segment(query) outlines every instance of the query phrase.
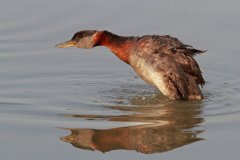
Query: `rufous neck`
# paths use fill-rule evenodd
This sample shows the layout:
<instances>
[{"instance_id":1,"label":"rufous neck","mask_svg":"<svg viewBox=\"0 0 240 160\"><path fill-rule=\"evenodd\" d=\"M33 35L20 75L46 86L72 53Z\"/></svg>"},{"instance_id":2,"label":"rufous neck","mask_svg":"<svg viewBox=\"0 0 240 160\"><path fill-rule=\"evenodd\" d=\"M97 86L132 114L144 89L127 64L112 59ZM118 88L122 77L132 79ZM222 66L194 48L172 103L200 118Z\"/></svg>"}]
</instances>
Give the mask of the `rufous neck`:
<instances>
[{"instance_id":1,"label":"rufous neck","mask_svg":"<svg viewBox=\"0 0 240 160\"><path fill-rule=\"evenodd\" d=\"M123 61L129 64L129 55L131 51L131 44L132 44L131 40L127 37L125 37L119 36L110 32L106 31L100 31L99 37L97 45L100 46L105 46L109 48L113 53Z\"/></svg>"}]
</instances>

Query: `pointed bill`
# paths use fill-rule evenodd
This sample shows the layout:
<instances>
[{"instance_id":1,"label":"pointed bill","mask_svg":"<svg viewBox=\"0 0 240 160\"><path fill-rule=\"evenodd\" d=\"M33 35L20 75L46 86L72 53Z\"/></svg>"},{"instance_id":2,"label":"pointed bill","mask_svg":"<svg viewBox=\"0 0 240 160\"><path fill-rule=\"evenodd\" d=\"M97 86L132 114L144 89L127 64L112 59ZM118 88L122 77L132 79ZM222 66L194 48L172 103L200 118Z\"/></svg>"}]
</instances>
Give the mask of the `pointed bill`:
<instances>
[{"instance_id":1,"label":"pointed bill","mask_svg":"<svg viewBox=\"0 0 240 160\"><path fill-rule=\"evenodd\" d=\"M76 44L76 42L71 40L68 41L64 42L63 42L56 45L55 46L55 47L60 48L74 47Z\"/></svg>"}]
</instances>

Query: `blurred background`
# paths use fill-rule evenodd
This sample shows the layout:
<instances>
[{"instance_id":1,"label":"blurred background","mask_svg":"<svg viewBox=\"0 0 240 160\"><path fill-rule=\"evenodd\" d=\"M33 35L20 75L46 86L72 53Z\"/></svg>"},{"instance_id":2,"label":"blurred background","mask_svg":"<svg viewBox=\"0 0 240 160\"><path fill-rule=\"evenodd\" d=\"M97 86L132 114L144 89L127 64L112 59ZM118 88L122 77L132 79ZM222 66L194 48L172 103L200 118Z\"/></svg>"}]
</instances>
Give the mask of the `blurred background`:
<instances>
[{"instance_id":1,"label":"blurred background","mask_svg":"<svg viewBox=\"0 0 240 160\"><path fill-rule=\"evenodd\" d=\"M90 0L86 1L72 0L66 1L60 0L42 1L30 0L0 0L0 128L0 151L1 159L9 160L16 159L98 159L219 159L237 159L239 155L239 134L240 110L239 106L240 92L240 75L238 66L240 58L239 54L240 20L239 1L235 0L223 1L212 0L206 1L174 0L162 1L124 0L120 1L112 0ZM139 36L147 34L171 35L178 38L185 43L209 52L196 57L206 81L203 91L205 98L202 102L173 102L162 96L158 91L139 79L131 68L122 62L106 48L98 47L88 50L74 48L62 49L54 48L55 44L70 39L75 32L86 29L108 30L116 34L127 36Z\"/></svg>"}]
</instances>

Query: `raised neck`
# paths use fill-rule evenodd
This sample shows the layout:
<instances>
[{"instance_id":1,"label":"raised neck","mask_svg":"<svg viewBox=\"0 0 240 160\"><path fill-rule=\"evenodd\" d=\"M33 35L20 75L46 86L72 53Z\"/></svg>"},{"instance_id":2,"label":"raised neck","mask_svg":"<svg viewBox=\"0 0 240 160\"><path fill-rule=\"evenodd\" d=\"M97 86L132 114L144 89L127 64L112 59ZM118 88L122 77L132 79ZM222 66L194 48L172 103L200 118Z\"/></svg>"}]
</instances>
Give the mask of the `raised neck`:
<instances>
[{"instance_id":1,"label":"raised neck","mask_svg":"<svg viewBox=\"0 0 240 160\"><path fill-rule=\"evenodd\" d=\"M125 37L119 36L110 32L106 31L100 31L99 34L97 46L105 46L109 48L113 53L123 61L129 64L129 55L131 51L132 45L132 41L130 37Z\"/></svg>"}]
</instances>

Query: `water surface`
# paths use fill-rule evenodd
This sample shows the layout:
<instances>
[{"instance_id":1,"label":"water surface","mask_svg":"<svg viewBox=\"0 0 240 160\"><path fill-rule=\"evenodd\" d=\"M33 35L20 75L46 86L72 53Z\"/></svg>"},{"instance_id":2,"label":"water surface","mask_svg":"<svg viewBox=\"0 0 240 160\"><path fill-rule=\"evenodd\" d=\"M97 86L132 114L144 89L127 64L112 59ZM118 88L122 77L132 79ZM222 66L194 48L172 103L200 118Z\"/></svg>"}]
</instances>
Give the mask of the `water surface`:
<instances>
[{"instance_id":1,"label":"water surface","mask_svg":"<svg viewBox=\"0 0 240 160\"><path fill-rule=\"evenodd\" d=\"M15 0L7 1L2 0L0 7L0 76L0 151L1 159L94 159L200 159L238 159L240 143L239 136L240 110L239 106L240 92L240 75L238 66L240 58L239 54L240 20L239 2L235 0L225 1L218 1L214 0L205 2L185 0L180 2L175 0L146 2L142 0L118 1L107 0L99 1L79 1L75 0L69 1L54 0L50 1ZM73 48L63 49L55 49L55 44L69 39L75 32L84 29L105 29L121 35L170 34L199 49L207 49L208 53L195 57L202 69L206 82L203 91L205 98L202 102L174 102L164 97L156 90L139 79L131 68L119 60L105 48L99 47L89 50L85 50Z\"/></svg>"}]
</instances>

